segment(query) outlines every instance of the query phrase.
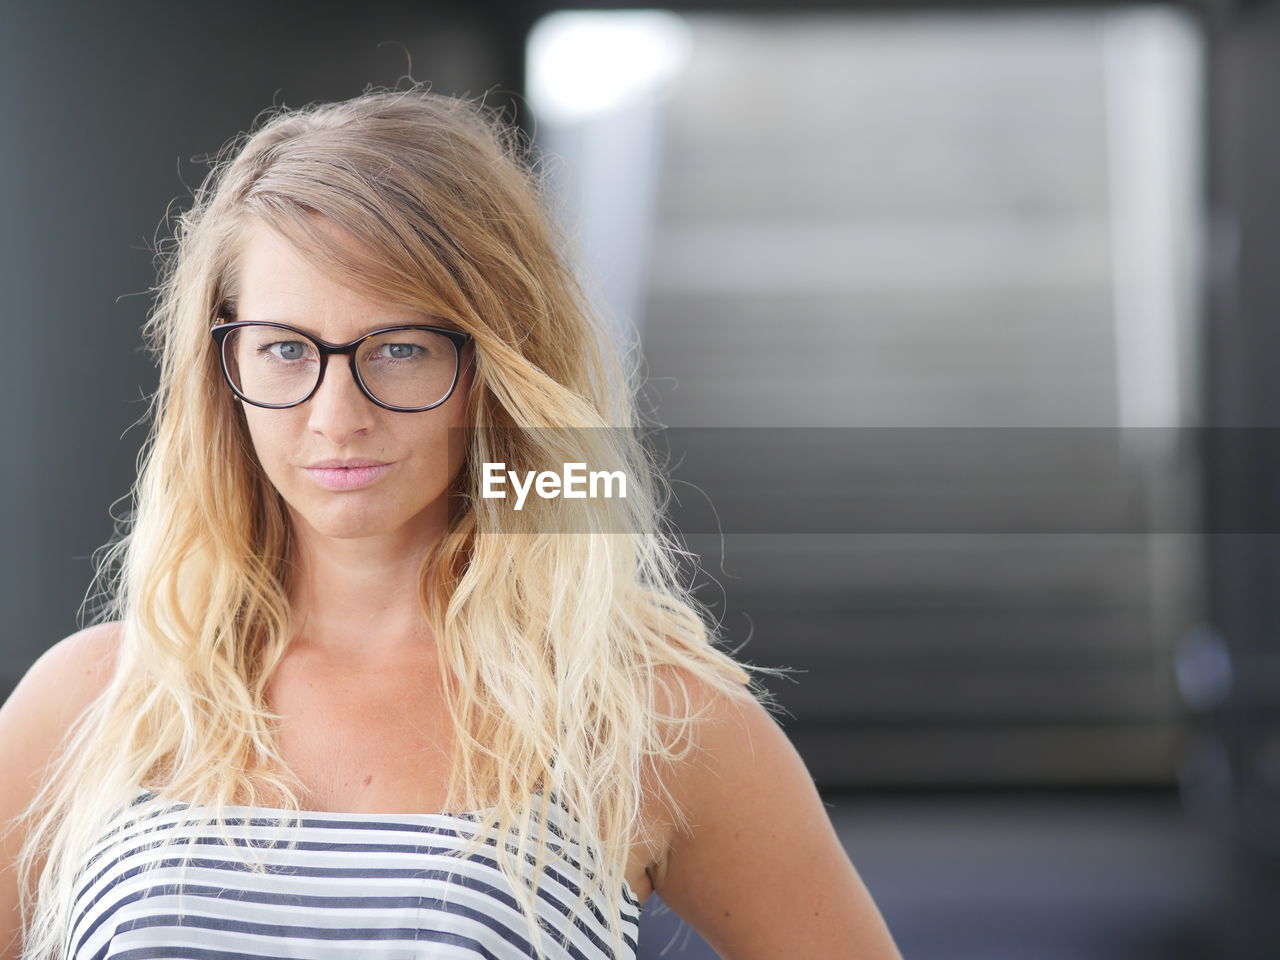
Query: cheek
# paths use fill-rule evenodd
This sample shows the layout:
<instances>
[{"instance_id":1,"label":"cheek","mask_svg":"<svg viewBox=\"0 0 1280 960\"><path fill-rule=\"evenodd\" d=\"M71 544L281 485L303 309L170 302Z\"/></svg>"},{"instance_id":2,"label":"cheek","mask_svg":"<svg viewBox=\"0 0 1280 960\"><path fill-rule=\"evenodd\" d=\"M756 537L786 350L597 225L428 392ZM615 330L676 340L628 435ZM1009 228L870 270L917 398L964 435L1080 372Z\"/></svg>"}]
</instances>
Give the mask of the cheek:
<instances>
[{"instance_id":1,"label":"cheek","mask_svg":"<svg viewBox=\"0 0 1280 960\"><path fill-rule=\"evenodd\" d=\"M265 469L269 470L282 453L281 418L264 418L252 413L246 412L246 420L252 448Z\"/></svg>"},{"instance_id":2,"label":"cheek","mask_svg":"<svg viewBox=\"0 0 1280 960\"><path fill-rule=\"evenodd\" d=\"M433 419L419 441L423 458L431 462L437 475L451 483L464 464L471 437L466 429L469 422L467 404L471 377L461 380L454 394L444 406L424 415L441 414Z\"/></svg>"},{"instance_id":3,"label":"cheek","mask_svg":"<svg viewBox=\"0 0 1280 960\"><path fill-rule=\"evenodd\" d=\"M418 433L412 441L416 458L433 474L443 471L443 464L447 462L447 456L451 438L449 428L452 424L433 424L432 429Z\"/></svg>"},{"instance_id":4,"label":"cheek","mask_svg":"<svg viewBox=\"0 0 1280 960\"><path fill-rule=\"evenodd\" d=\"M461 426L461 422L449 417L434 421L429 428L414 432L414 436L405 439L412 449L414 483L423 492L429 491L436 496L454 481L462 462L463 439L462 432L451 428Z\"/></svg>"}]
</instances>

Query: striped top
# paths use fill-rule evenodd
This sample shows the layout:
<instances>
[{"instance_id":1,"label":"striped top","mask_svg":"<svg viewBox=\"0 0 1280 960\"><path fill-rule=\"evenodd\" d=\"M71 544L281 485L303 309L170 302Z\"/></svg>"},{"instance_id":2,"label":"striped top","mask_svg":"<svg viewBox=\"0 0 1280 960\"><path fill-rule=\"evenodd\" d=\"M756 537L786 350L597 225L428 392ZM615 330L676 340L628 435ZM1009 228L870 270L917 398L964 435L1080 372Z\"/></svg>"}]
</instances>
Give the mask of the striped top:
<instances>
[{"instance_id":1,"label":"striped top","mask_svg":"<svg viewBox=\"0 0 1280 960\"><path fill-rule=\"evenodd\" d=\"M231 960L273 958L411 960L428 957L443 960L521 960L534 956L526 920L495 857L496 835L468 859L444 856L447 850L463 849L472 835L465 823L479 821L477 814L367 814L300 811L301 823L279 824L277 808L224 806L226 832L236 847L252 848L265 870L255 874L240 851L227 847L216 827L195 827L181 814L189 805L176 802L125 826L114 819L79 873L65 955L72 960L177 960ZM615 958L605 915L594 898L571 915L582 879L569 814L553 804L549 842L565 841L573 870L557 857L543 869L537 892L538 921L546 957L579 960L635 960L641 903L626 881L620 893L624 955ZM169 850L152 849L168 835L185 841ZM134 806L155 796L145 792L134 801Z\"/></svg>"}]
</instances>

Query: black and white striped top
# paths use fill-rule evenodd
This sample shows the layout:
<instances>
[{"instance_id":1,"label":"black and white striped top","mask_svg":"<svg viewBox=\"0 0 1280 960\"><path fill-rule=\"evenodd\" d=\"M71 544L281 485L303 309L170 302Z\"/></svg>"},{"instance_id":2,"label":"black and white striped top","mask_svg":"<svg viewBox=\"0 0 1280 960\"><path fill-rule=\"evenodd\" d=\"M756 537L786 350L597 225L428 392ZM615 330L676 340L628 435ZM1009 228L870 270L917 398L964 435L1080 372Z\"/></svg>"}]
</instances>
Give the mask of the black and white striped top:
<instances>
[{"instance_id":1,"label":"black and white striped top","mask_svg":"<svg viewBox=\"0 0 1280 960\"><path fill-rule=\"evenodd\" d=\"M521 960L533 956L527 923L495 858L496 836L489 834L486 846L466 860L443 855L445 850L464 848L475 814L370 814L301 812L302 824L280 825L276 808L225 806L227 834L236 846L253 850L267 870L254 874L239 850L227 847L216 829L184 823L185 804L171 804L122 829L115 820L87 859L78 880L66 953L70 960L231 960L271 958L410 960L427 957L445 960ZM619 892L625 953L617 958L611 948L606 919L595 898L571 915L582 878L568 814L553 804L552 833L568 844L573 870L557 859L543 868L536 901L546 957L579 960L634 960L639 926L640 902L627 882ZM195 846L155 850L165 835L192 838ZM134 805L155 796L143 793Z\"/></svg>"}]
</instances>

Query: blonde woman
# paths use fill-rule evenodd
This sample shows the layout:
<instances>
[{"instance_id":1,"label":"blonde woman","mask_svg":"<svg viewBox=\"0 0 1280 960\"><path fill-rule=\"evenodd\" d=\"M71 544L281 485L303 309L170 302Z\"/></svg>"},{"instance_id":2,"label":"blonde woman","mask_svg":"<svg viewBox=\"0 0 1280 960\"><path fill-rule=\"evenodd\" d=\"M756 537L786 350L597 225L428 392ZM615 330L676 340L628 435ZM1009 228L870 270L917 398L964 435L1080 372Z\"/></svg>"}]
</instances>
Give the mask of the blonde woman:
<instances>
[{"instance_id":1,"label":"blonde woman","mask_svg":"<svg viewBox=\"0 0 1280 960\"><path fill-rule=\"evenodd\" d=\"M0 940L21 958L634 958L640 906L655 891L727 959L897 958L892 938L836 837L806 769L767 710L751 671L714 646L702 612L679 581L675 543L661 531L660 478L636 439L635 374L587 306L520 136L478 105L415 88L274 113L226 150L180 221L145 332L161 370L129 526L103 556L110 603L94 625L59 642L34 665L0 712L0 818L4 823ZM568 523L564 503L532 496L523 508L477 494L481 464L500 464L518 474L574 462L623 470L626 498L584 499Z\"/></svg>"}]
</instances>

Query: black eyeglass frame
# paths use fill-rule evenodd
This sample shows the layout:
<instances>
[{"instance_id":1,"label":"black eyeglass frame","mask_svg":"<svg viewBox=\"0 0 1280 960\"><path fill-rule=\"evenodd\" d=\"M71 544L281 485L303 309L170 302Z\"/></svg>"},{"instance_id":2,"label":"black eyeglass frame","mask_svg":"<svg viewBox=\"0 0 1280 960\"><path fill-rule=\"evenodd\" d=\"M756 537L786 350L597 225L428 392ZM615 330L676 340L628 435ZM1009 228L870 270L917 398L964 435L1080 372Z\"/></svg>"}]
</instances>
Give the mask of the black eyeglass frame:
<instances>
[{"instance_id":1,"label":"black eyeglass frame","mask_svg":"<svg viewBox=\"0 0 1280 960\"><path fill-rule=\"evenodd\" d=\"M381 328L371 331L348 343L340 344L327 342L289 325L271 321L232 321L215 324L209 331L218 346L219 362L227 384L238 398L255 406L271 409L285 409L300 405L311 398L323 382L329 356L333 354L347 354L354 381L369 400L380 407L397 412L424 412L442 405L451 397L461 376L461 357L463 349L473 338L471 334L453 329L427 325L406 324ZM449 388L444 397L432 404L421 407L400 407L383 402L374 395L362 379L356 360L355 350L365 341L375 336L401 330L421 330L441 334L452 342L455 352L455 372ZM269 326L287 331L314 344L320 356L320 369L314 386L302 399L290 403L272 404L255 401L244 395L236 385L227 365L225 339L232 330L247 326Z\"/></svg>"}]
</instances>

